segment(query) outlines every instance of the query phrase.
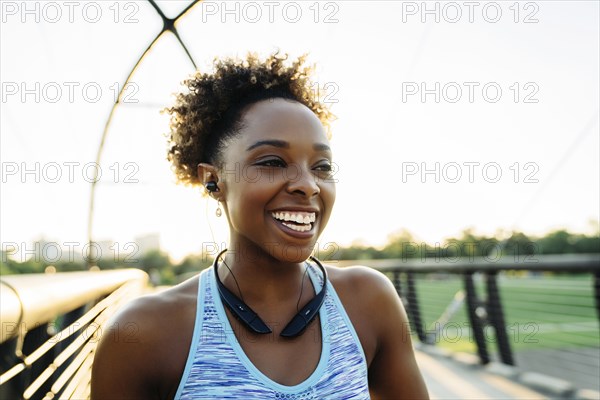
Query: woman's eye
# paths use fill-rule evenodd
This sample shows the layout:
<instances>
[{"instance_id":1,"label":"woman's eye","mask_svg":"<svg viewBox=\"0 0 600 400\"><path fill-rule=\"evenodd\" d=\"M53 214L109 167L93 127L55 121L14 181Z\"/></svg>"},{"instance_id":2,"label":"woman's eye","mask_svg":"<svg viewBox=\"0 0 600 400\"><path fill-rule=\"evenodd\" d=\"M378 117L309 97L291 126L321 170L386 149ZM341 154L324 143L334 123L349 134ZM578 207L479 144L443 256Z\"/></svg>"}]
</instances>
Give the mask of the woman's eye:
<instances>
[{"instance_id":1,"label":"woman's eye","mask_svg":"<svg viewBox=\"0 0 600 400\"><path fill-rule=\"evenodd\" d=\"M269 159L260 162L256 164L262 166L275 167L283 167L286 165L285 164L282 160L276 159Z\"/></svg>"},{"instance_id":2,"label":"woman's eye","mask_svg":"<svg viewBox=\"0 0 600 400\"><path fill-rule=\"evenodd\" d=\"M321 171L331 172L332 170L332 165L330 164L323 164L316 167L316 170Z\"/></svg>"}]
</instances>

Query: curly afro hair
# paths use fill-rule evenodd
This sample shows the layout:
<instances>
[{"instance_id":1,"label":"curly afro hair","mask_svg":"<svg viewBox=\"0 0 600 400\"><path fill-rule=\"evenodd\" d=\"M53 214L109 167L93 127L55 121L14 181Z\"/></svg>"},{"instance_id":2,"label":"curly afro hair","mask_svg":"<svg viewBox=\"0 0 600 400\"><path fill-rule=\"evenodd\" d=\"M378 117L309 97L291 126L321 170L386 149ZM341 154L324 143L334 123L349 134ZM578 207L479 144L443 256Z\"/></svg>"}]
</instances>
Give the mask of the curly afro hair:
<instances>
[{"instance_id":1,"label":"curly afro hair","mask_svg":"<svg viewBox=\"0 0 600 400\"><path fill-rule=\"evenodd\" d=\"M211 74L198 72L182 83L187 87L187 92L178 94L174 106L165 110L170 116L170 132L167 158L171 163L179 183L196 186L201 184L197 171L198 163L207 163L222 167L222 152L228 140L239 133L245 107L262 100L277 98L291 99L301 103L313 111L322 123L330 137L330 121L335 118L327 106L319 101L320 93L309 79L314 68L304 65L306 55L301 56L289 66L285 65L288 55L272 54L262 61L253 53L249 53L245 60L231 58L213 59L214 70Z\"/></svg>"}]
</instances>

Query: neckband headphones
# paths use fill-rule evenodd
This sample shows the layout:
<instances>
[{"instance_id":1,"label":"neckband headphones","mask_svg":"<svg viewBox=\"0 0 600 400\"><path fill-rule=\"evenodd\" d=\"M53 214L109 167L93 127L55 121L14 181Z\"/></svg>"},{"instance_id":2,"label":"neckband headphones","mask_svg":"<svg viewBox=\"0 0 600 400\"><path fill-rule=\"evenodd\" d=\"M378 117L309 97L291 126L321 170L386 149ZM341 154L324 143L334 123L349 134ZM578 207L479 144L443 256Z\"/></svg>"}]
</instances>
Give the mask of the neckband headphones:
<instances>
[{"instance_id":1,"label":"neckband headphones","mask_svg":"<svg viewBox=\"0 0 600 400\"><path fill-rule=\"evenodd\" d=\"M221 298L224 303L237 319L241 321L249 330L259 334L265 334L272 333L272 331L257 314L244 302L229 290L225 286L221 281L218 274L218 260L227 249L225 249L218 254L213 263L214 273L216 278L218 290ZM315 318L324 302L326 292L327 280L327 272L323 266L317 258L310 256L310 259L316 263L320 269L323 275L323 284L320 292L301 309L285 327L281 332L279 336L286 337L295 337L301 334Z\"/></svg>"}]
</instances>

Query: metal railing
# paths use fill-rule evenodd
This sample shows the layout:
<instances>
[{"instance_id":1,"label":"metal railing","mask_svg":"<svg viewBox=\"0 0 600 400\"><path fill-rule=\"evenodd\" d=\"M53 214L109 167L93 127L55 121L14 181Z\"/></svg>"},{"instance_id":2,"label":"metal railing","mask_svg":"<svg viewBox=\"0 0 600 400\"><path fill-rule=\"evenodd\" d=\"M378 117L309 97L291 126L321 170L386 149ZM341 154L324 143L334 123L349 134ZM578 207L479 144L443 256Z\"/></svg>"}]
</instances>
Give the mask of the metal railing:
<instances>
[{"instance_id":1,"label":"metal railing","mask_svg":"<svg viewBox=\"0 0 600 400\"><path fill-rule=\"evenodd\" d=\"M147 284L147 274L137 269L122 270L14 275L2 276L0 282L0 318L2 326L0 337L0 399L84 399L89 397L90 372L96 345L105 323L116 310L133 297L139 295Z\"/></svg>"},{"instance_id":2,"label":"metal railing","mask_svg":"<svg viewBox=\"0 0 600 400\"><path fill-rule=\"evenodd\" d=\"M391 279L407 310L411 331L419 342L440 347L452 352L470 353L482 364L493 362L563 380L572 384L573 389L600 391L600 323L600 254L584 255L564 255L516 257L423 260L419 259L397 259L338 261L332 264L341 266L365 265L383 272Z\"/></svg>"}]
</instances>

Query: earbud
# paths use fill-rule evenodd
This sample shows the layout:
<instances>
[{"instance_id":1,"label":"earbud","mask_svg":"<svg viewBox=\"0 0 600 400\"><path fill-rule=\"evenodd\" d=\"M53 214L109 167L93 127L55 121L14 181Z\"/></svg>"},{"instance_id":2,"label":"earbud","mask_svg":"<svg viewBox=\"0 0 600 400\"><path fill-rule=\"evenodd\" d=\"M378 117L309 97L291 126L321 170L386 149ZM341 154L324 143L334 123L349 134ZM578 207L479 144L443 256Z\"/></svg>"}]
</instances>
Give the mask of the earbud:
<instances>
[{"instance_id":1,"label":"earbud","mask_svg":"<svg viewBox=\"0 0 600 400\"><path fill-rule=\"evenodd\" d=\"M208 191L211 192L215 192L219 191L219 189L215 181L208 181L205 186Z\"/></svg>"}]
</instances>

